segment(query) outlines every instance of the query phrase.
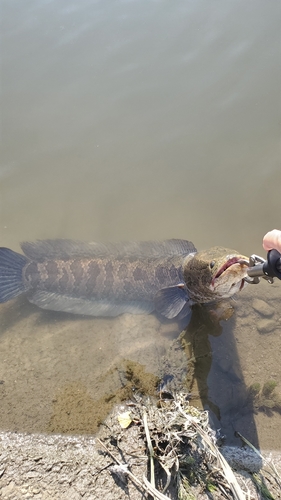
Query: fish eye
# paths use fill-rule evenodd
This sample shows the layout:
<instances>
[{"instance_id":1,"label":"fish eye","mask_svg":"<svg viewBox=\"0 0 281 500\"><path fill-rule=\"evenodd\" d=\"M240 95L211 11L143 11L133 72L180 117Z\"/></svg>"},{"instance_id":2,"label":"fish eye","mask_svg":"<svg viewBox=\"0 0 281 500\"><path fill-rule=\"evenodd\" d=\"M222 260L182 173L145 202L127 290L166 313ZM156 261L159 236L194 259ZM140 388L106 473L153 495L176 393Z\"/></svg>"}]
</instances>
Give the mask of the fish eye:
<instances>
[{"instance_id":1,"label":"fish eye","mask_svg":"<svg viewBox=\"0 0 281 500\"><path fill-rule=\"evenodd\" d=\"M212 269L215 265L215 261L211 261L209 265L210 269Z\"/></svg>"}]
</instances>

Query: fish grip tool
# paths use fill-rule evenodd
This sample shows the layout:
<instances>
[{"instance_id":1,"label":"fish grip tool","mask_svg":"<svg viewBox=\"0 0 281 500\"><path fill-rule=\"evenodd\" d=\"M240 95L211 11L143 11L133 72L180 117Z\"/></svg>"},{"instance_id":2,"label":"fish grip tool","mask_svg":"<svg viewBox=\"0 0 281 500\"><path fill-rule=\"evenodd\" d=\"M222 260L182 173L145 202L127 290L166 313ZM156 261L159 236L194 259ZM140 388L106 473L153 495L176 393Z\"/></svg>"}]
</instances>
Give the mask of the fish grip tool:
<instances>
[{"instance_id":1,"label":"fish grip tool","mask_svg":"<svg viewBox=\"0 0 281 500\"><path fill-rule=\"evenodd\" d=\"M266 259L254 254L250 256L249 261L249 267L247 270L248 277L245 279L248 283L253 284L259 283L261 277L270 283L274 283L274 276L281 280L281 253L274 249L273 249L268 252Z\"/></svg>"}]
</instances>

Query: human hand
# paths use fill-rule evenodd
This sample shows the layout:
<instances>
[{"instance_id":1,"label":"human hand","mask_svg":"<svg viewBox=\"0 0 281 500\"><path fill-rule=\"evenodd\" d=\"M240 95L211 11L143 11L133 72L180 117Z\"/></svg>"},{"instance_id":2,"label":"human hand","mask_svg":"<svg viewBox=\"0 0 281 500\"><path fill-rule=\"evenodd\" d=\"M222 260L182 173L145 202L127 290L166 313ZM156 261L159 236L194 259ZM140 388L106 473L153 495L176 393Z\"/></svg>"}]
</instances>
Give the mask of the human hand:
<instances>
[{"instance_id":1,"label":"human hand","mask_svg":"<svg viewBox=\"0 0 281 500\"><path fill-rule=\"evenodd\" d=\"M264 236L263 241L263 246L264 250L268 251L272 249L275 249L281 252L281 231L276 229L270 231Z\"/></svg>"}]
</instances>

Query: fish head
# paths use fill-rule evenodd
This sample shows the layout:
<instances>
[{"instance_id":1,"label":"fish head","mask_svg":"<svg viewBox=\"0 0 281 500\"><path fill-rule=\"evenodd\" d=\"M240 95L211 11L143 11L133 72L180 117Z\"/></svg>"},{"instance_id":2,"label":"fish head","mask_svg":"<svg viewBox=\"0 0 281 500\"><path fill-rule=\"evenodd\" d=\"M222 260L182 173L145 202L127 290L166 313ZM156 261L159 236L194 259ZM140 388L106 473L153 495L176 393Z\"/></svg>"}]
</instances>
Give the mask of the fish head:
<instances>
[{"instance_id":1,"label":"fish head","mask_svg":"<svg viewBox=\"0 0 281 500\"><path fill-rule=\"evenodd\" d=\"M190 299L194 302L209 302L230 297L243 289L246 283L245 279L247 276L247 269L249 265L249 259L236 251L221 247L214 247L208 250L198 252L192 257L187 257L184 266L184 279L189 293Z\"/></svg>"}]
</instances>

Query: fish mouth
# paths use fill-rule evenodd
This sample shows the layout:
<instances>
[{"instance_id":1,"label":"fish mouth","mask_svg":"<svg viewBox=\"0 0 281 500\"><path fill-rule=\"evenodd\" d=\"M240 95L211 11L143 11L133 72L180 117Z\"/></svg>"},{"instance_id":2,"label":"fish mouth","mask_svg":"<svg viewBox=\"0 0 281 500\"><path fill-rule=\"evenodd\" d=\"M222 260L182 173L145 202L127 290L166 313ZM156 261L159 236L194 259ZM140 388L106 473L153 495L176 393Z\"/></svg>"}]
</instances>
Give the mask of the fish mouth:
<instances>
[{"instance_id":1,"label":"fish mouth","mask_svg":"<svg viewBox=\"0 0 281 500\"><path fill-rule=\"evenodd\" d=\"M242 256L234 256L232 257L231 257L222 265L213 278L211 283L214 285L215 281L227 270L233 266L233 265L240 264L241 268L244 267L249 267L249 260L246 258ZM243 277L242 280L241 287L243 287L244 281Z\"/></svg>"}]
</instances>

